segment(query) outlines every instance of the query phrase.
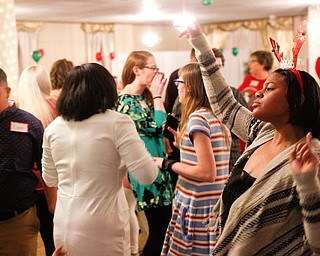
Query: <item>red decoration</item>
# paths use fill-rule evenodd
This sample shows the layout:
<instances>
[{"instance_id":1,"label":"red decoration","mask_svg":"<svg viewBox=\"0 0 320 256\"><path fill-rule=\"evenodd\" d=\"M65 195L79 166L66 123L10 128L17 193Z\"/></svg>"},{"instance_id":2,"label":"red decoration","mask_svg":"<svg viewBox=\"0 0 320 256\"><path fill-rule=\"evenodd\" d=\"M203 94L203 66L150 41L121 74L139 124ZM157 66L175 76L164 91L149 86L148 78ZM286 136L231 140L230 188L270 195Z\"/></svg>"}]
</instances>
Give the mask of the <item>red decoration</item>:
<instances>
[{"instance_id":1,"label":"red decoration","mask_svg":"<svg viewBox=\"0 0 320 256\"><path fill-rule=\"evenodd\" d=\"M298 54L302 46L306 39L306 35L307 27L308 24L306 20L304 20L301 24L297 30L296 36L295 36L293 40L296 44L295 47L292 48L293 55L293 59L294 67L296 67L297 62Z\"/></svg>"},{"instance_id":2,"label":"red decoration","mask_svg":"<svg viewBox=\"0 0 320 256\"><path fill-rule=\"evenodd\" d=\"M320 80L320 58L319 56L316 62L315 69L318 77Z\"/></svg>"},{"instance_id":3,"label":"red decoration","mask_svg":"<svg viewBox=\"0 0 320 256\"><path fill-rule=\"evenodd\" d=\"M100 62L100 60L101 62L103 58L103 54L101 52L97 52L96 55L96 60Z\"/></svg>"},{"instance_id":4,"label":"red decoration","mask_svg":"<svg viewBox=\"0 0 320 256\"><path fill-rule=\"evenodd\" d=\"M115 53L114 52L110 52L109 56L112 61L115 57Z\"/></svg>"},{"instance_id":5,"label":"red decoration","mask_svg":"<svg viewBox=\"0 0 320 256\"><path fill-rule=\"evenodd\" d=\"M44 50L42 49L40 49L38 50L42 58L44 55Z\"/></svg>"}]
</instances>

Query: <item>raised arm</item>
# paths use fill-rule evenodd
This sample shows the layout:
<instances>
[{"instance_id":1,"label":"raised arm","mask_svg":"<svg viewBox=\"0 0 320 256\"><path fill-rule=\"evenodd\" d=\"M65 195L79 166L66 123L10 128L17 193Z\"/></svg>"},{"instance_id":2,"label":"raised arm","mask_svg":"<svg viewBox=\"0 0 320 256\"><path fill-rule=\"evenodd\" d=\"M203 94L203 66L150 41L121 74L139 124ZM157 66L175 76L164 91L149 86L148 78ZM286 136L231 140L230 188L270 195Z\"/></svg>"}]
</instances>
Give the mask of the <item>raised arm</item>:
<instances>
[{"instance_id":1,"label":"raised arm","mask_svg":"<svg viewBox=\"0 0 320 256\"><path fill-rule=\"evenodd\" d=\"M216 62L216 59L208 42L206 37L202 32L200 27L196 26L195 28L189 28L188 32L189 42L195 49L196 55L201 67L202 75L208 97L210 101L211 107L220 120L228 126L228 128L240 138L246 141L247 139L247 133L251 122L253 118L251 112L236 101L229 86L226 82Z\"/></svg>"}]
</instances>

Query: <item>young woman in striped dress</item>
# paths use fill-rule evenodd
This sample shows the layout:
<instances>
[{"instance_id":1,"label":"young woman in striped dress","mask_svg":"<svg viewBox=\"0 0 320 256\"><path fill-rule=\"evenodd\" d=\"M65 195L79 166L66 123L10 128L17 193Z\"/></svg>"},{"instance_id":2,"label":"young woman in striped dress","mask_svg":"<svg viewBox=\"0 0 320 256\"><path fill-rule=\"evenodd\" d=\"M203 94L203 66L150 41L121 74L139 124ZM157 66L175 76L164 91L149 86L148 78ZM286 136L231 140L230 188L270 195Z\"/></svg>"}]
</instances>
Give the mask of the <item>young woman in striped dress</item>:
<instances>
[{"instance_id":1,"label":"young woman in striped dress","mask_svg":"<svg viewBox=\"0 0 320 256\"><path fill-rule=\"evenodd\" d=\"M178 134L174 132L181 152L181 162L176 162L173 160L159 158L155 159L158 166L165 170L171 169L179 175L176 187L172 217L168 227L161 255L210 255L215 244L215 241L218 234L214 231L207 229L208 218L221 193L228 175L228 167L230 147L230 135L229 131L217 118L212 111L205 90L201 75L200 68L198 63L190 63L183 67L179 72L179 79L175 80L178 87L179 99L182 105L182 115Z\"/></svg>"}]
</instances>

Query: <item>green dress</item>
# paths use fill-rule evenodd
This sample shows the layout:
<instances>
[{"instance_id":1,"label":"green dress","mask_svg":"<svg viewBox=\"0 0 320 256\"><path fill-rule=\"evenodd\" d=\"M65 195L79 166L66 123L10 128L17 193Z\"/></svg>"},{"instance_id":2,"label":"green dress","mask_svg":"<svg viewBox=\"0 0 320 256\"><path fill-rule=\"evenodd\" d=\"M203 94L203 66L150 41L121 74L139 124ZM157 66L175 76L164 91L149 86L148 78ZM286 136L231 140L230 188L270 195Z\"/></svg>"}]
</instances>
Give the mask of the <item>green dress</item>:
<instances>
[{"instance_id":1,"label":"green dress","mask_svg":"<svg viewBox=\"0 0 320 256\"><path fill-rule=\"evenodd\" d=\"M144 100L149 108L143 108L140 103L144 99L142 95L132 95L124 94L119 96L116 108L118 112L126 114L130 116L134 122L141 139L143 140L147 149L152 156L157 157L165 157L166 153L164 139L162 133L162 126L166 118L166 113L160 110L155 110L153 105L149 100ZM144 210L169 205L174 197L172 180L169 172L165 172L159 169L159 175L153 183L149 185L144 185L140 184L128 173L129 181L132 186L135 197L137 201L138 210Z\"/></svg>"}]
</instances>

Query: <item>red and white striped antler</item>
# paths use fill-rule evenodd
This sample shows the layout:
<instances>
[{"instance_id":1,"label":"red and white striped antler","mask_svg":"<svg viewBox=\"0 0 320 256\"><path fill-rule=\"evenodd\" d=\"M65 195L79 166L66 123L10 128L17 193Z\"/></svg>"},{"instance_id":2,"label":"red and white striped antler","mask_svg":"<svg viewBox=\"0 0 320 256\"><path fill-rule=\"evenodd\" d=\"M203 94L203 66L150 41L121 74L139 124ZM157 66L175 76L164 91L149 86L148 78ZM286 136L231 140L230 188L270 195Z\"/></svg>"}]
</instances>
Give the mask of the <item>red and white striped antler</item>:
<instances>
[{"instance_id":1,"label":"red and white striped antler","mask_svg":"<svg viewBox=\"0 0 320 256\"><path fill-rule=\"evenodd\" d=\"M306 32L308 23L305 19L301 24L297 30L297 31L296 35L293 40L296 44L295 47L292 48L293 55L293 59L294 67L295 68L297 63L298 55L301 48L306 39Z\"/></svg>"},{"instance_id":2,"label":"red and white striped antler","mask_svg":"<svg viewBox=\"0 0 320 256\"><path fill-rule=\"evenodd\" d=\"M291 68L295 69L297 64L298 56L300 50L302 46L306 39L307 22L305 19L301 24L297 30L297 32L293 40L296 44L292 49L293 55L293 61L288 58L283 58L283 51L282 53L278 52L280 51L280 47L278 43L273 39L270 36L270 41L272 48L271 52L272 51L278 60L280 64L280 68L284 69Z\"/></svg>"}]
</instances>

